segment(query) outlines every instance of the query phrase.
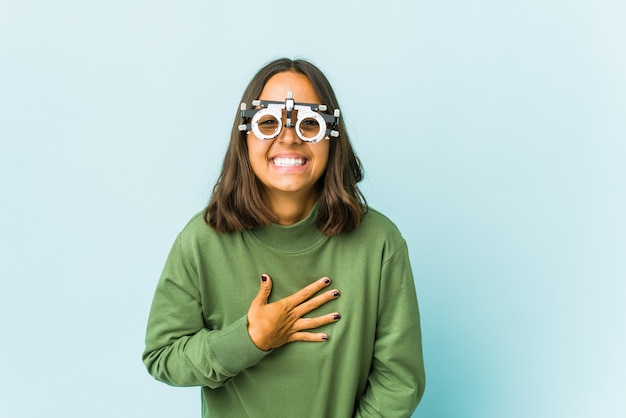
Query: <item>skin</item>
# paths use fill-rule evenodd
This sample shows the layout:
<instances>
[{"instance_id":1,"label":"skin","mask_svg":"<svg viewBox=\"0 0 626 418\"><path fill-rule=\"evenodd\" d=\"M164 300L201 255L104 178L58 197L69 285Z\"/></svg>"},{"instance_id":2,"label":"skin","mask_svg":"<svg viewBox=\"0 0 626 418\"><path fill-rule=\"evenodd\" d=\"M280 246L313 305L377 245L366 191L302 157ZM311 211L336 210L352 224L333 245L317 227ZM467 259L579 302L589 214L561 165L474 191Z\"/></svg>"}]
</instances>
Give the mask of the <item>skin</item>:
<instances>
[{"instance_id":1,"label":"skin","mask_svg":"<svg viewBox=\"0 0 626 418\"><path fill-rule=\"evenodd\" d=\"M329 143L326 139L314 144L300 140L294 129L284 127L278 137L269 141L259 140L252 132L247 136L248 154L253 171L263 185L266 202L281 225L291 225L305 218L313 207L317 198L316 183L323 174L328 164ZM307 314L340 296L340 291L334 289L318 293L330 285L331 281L328 277L321 278L297 292L285 298L272 303L267 303L272 287L272 281L268 274L263 274L259 292L249 308L248 315L248 332L253 343L260 349L266 351L296 341L322 342L328 339L328 334L307 331L338 321L341 315L337 312L313 318L302 318ZM292 91L294 99L298 102L322 104L308 78L301 73L283 72L275 75L269 79L261 93L259 100L284 101L288 91ZM304 165L283 167L274 164L276 158L295 158L305 161Z\"/></svg>"},{"instance_id":2,"label":"skin","mask_svg":"<svg viewBox=\"0 0 626 418\"><path fill-rule=\"evenodd\" d=\"M322 342L328 340L328 335L324 333L304 332L303 330L311 330L338 321L341 317L337 312L313 318L302 318L302 316L314 310L320 306L339 297L341 293L336 289L326 291L314 297L319 291L329 286L332 281L328 278L321 278L297 292L287 297L272 303L267 303L272 287L271 278L267 275L263 275L259 292L253 301L248 312L248 332L253 343L260 349L265 351L280 347L285 344L297 341Z\"/></svg>"}]
</instances>

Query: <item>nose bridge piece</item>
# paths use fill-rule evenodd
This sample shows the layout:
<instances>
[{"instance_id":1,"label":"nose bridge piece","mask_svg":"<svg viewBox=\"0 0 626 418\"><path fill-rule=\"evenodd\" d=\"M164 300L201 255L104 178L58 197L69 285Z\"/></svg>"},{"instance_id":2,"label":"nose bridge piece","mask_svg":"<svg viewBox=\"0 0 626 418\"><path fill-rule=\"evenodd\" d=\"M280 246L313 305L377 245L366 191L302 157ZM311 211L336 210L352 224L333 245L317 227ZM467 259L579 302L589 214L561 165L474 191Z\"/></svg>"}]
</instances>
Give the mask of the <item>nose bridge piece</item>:
<instances>
[{"instance_id":1,"label":"nose bridge piece","mask_svg":"<svg viewBox=\"0 0 626 418\"><path fill-rule=\"evenodd\" d=\"M295 102L293 98L293 92L288 90L287 97L285 100L286 120L286 122L284 126L287 128L292 128L296 126L292 123L292 115L295 104Z\"/></svg>"},{"instance_id":2,"label":"nose bridge piece","mask_svg":"<svg viewBox=\"0 0 626 418\"><path fill-rule=\"evenodd\" d=\"M293 122L293 114L295 106L295 102L293 98L293 91L288 91L287 97L285 100L285 118L286 118L284 126L287 129L282 129L280 133L278 138L280 142L291 144L297 144L302 143L302 139L298 136L295 130L296 125Z\"/></svg>"}]
</instances>

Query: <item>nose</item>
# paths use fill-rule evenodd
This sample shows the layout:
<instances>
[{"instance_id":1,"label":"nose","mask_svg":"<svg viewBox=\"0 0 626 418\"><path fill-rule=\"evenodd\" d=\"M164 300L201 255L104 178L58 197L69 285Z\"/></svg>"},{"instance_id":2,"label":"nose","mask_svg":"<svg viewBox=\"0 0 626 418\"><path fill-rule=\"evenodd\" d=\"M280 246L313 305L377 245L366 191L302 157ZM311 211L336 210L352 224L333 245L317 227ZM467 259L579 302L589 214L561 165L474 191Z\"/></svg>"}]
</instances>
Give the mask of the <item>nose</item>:
<instances>
[{"instance_id":1,"label":"nose","mask_svg":"<svg viewBox=\"0 0 626 418\"><path fill-rule=\"evenodd\" d=\"M290 145L301 144L302 140L297 136L295 129L295 125L292 120L290 124L286 123L286 119L282 130L277 139L281 142L285 144Z\"/></svg>"}]
</instances>

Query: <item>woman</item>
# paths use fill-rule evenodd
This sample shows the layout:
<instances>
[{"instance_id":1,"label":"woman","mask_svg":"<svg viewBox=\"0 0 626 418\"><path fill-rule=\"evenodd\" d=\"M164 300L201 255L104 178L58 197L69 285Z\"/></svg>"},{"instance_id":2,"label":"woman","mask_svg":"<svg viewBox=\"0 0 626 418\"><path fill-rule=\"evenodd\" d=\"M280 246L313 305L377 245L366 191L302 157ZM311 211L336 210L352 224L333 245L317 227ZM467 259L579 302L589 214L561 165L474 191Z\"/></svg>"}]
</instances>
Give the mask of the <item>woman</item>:
<instances>
[{"instance_id":1,"label":"woman","mask_svg":"<svg viewBox=\"0 0 626 418\"><path fill-rule=\"evenodd\" d=\"M206 210L192 219L176 239L156 290L149 319L143 360L150 373L157 379L175 386L202 386L202 417L409 417L421 398L425 384L418 309L406 243L390 220L367 206L356 184L363 178L360 164L352 149L331 86L319 69L304 60L279 59L266 65L254 77L242 97L242 108L237 114L223 168Z\"/></svg>"}]
</instances>

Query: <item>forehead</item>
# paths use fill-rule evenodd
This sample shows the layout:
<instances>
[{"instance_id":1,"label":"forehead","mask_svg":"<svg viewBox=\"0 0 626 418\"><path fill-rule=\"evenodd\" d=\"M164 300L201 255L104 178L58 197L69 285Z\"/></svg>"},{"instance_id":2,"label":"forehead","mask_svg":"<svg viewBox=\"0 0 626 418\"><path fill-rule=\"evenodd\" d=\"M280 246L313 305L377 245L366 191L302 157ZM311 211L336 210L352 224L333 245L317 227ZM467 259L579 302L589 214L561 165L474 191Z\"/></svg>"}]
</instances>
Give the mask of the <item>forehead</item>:
<instances>
[{"instance_id":1,"label":"forehead","mask_svg":"<svg viewBox=\"0 0 626 418\"><path fill-rule=\"evenodd\" d=\"M321 104L320 99L316 93L310 80L304 75L300 73L290 72L281 72L271 77L263 88L259 98L260 100L277 101L284 101L289 91L293 91L293 97L296 102L305 103L312 103Z\"/></svg>"}]
</instances>

